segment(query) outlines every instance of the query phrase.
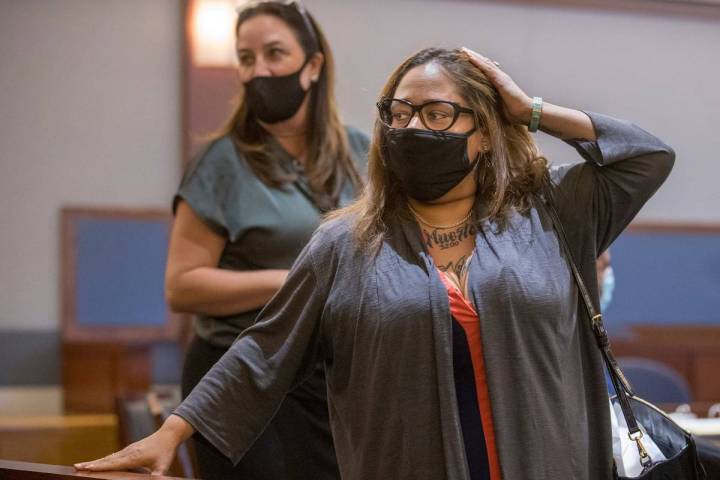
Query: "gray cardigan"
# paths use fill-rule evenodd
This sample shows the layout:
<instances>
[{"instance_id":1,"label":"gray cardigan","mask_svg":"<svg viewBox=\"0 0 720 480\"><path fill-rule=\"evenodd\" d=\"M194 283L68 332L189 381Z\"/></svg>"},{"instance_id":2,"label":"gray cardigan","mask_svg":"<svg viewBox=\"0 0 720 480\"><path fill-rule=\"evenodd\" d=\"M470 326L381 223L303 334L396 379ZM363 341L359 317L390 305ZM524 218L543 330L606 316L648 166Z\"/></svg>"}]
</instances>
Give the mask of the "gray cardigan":
<instances>
[{"instance_id":1,"label":"gray cardigan","mask_svg":"<svg viewBox=\"0 0 720 480\"><path fill-rule=\"evenodd\" d=\"M257 324L245 331L176 411L233 461L238 461L271 419L286 394L310 375L317 359L325 362L331 425L343 480L399 479L468 480L468 474L453 381L451 318L445 288L422 245L416 224L402 221L394 225L376 258L357 248L351 234L351 219L339 219L322 225L297 260L287 282L259 316ZM481 224L469 273L470 294L481 319L482 343L503 480L607 480L613 477L609 414L603 367L567 263L542 201L526 215L513 214L508 228L501 230L491 223ZM627 122L589 112L598 138L596 142L569 142L587 162L551 169L558 210L579 267L592 293L596 296L595 259L622 231L669 174L675 158L672 149L652 135Z\"/></svg>"}]
</instances>

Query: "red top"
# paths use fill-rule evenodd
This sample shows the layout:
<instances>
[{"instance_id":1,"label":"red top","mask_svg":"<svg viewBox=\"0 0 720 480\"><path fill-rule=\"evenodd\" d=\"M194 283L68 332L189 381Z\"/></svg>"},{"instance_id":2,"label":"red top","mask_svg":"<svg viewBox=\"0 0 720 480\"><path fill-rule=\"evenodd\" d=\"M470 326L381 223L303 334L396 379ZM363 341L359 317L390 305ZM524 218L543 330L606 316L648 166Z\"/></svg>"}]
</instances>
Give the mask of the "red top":
<instances>
[{"instance_id":1,"label":"red top","mask_svg":"<svg viewBox=\"0 0 720 480\"><path fill-rule=\"evenodd\" d=\"M452 281L450 281L444 272L439 271L440 277L448 292L451 314L462 327L466 335L471 356L475 380L476 391L487 451L491 480L501 480L501 473L497 453L490 400L486 380L479 316L472 305L466 299Z\"/></svg>"}]
</instances>

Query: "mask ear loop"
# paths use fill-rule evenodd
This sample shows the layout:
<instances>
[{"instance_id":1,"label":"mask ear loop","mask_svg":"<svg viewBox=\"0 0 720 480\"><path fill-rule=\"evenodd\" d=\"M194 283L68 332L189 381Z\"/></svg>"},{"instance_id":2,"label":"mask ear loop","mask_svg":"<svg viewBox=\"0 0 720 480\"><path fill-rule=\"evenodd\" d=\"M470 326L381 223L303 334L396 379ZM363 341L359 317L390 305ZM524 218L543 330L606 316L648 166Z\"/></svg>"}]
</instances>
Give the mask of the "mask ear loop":
<instances>
[{"instance_id":1,"label":"mask ear loop","mask_svg":"<svg viewBox=\"0 0 720 480\"><path fill-rule=\"evenodd\" d=\"M308 64L309 64L313 57L314 53L310 55L307 55L305 60L304 62L297 72L299 74L303 73L302 72Z\"/></svg>"},{"instance_id":2,"label":"mask ear loop","mask_svg":"<svg viewBox=\"0 0 720 480\"><path fill-rule=\"evenodd\" d=\"M482 174L482 181L484 184L488 173L487 165L491 162L492 155L492 151L488 148L478 153L473 168L476 168L476 176L477 184L480 185L481 176Z\"/></svg>"},{"instance_id":3,"label":"mask ear loop","mask_svg":"<svg viewBox=\"0 0 720 480\"><path fill-rule=\"evenodd\" d=\"M478 152L473 167L475 170L475 174L476 190L473 208L473 216L472 218L476 228L479 230L481 228L479 222L480 214L478 214L481 203L481 179L483 184L485 183L485 179L487 175L488 170L486 167L489 162L490 156L489 150L486 151Z\"/></svg>"},{"instance_id":4,"label":"mask ear loop","mask_svg":"<svg viewBox=\"0 0 720 480\"><path fill-rule=\"evenodd\" d=\"M309 64L312 59L312 55L307 55L305 60L301 67L295 72L299 79L307 65ZM306 93L313 89L317 83L319 77L313 76L311 78L310 85L307 90L305 90Z\"/></svg>"},{"instance_id":5,"label":"mask ear loop","mask_svg":"<svg viewBox=\"0 0 720 480\"><path fill-rule=\"evenodd\" d=\"M471 171L472 169L476 169L479 165L480 160L485 158L486 154L482 154L481 152L478 152L475 158L471 163L470 165Z\"/></svg>"}]
</instances>

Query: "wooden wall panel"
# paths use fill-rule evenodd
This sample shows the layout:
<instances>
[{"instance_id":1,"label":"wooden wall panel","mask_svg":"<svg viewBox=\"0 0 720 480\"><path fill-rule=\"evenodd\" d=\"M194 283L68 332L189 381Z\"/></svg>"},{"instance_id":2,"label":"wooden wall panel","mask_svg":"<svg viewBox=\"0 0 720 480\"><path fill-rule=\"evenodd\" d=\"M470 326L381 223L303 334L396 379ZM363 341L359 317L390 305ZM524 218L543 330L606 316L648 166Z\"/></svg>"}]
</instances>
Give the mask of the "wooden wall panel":
<instances>
[{"instance_id":1,"label":"wooden wall panel","mask_svg":"<svg viewBox=\"0 0 720 480\"><path fill-rule=\"evenodd\" d=\"M125 345L109 343L85 343L79 344L67 343L62 346L63 356L62 369L65 413L111 413L115 411L115 398L120 395L143 395L149 390L151 383L151 366L150 347L146 345Z\"/></svg>"},{"instance_id":2,"label":"wooden wall panel","mask_svg":"<svg viewBox=\"0 0 720 480\"><path fill-rule=\"evenodd\" d=\"M639 357L658 361L677 371L688 382L694 402L709 403L720 402L720 327L676 327L640 326L633 329L634 336L630 339L612 339L613 350L617 357Z\"/></svg>"},{"instance_id":3,"label":"wooden wall panel","mask_svg":"<svg viewBox=\"0 0 720 480\"><path fill-rule=\"evenodd\" d=\"M186 139L186 159L191 160L208 141L227 124L234 110L241 86L238 79L236 70L231 68L203 68L190 66L187 73L189 85L185 101L188 112Z\"/></svg>"},{"instance_id":4,"label":"wooden wall panel","mask_svg":"<svg viewBox=\"0 0 720 480\"><path fill-rule=\"evenodd\" d=\"M182 121L184 133L182 167L186 167L210 137L224 127L232 113L241 89L241 85L237 76L237 70L233 67L199 67L193 64L191 13L194 7L194 0L183 0L184 8L183 66Z\"/></svg>"},{"instance_id":5,"label":"wooden wall panel","mask_svg":"<svg viewBox=\"0 0 720 480\"><path fill-rule=\"evenodd\" d=\"M694 359L693 383L695 387L696 396L700 400L710 400L720 402L720 352L706 350L698 353Z\"/></svg>"}]
</instances>

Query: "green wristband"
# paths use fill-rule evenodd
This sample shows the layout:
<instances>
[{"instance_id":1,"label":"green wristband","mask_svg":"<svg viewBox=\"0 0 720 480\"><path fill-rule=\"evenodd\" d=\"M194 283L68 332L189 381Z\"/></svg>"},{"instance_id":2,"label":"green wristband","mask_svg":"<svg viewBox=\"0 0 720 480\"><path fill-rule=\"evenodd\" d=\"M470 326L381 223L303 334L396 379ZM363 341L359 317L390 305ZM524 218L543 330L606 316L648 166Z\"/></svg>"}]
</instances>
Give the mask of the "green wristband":
<instances>
[{"instance_id":1,"label":"green wristband","mask_svg":"<svg viewBox=\"0 0 720 480\"><path fill-rule=\"evenodd\" d=\"M540 121L542 113L543 102L542 97L533 97L532 108L531 120L528 128L529 132L536 132L540 125Z\"/></svg>"}]
</instances>

